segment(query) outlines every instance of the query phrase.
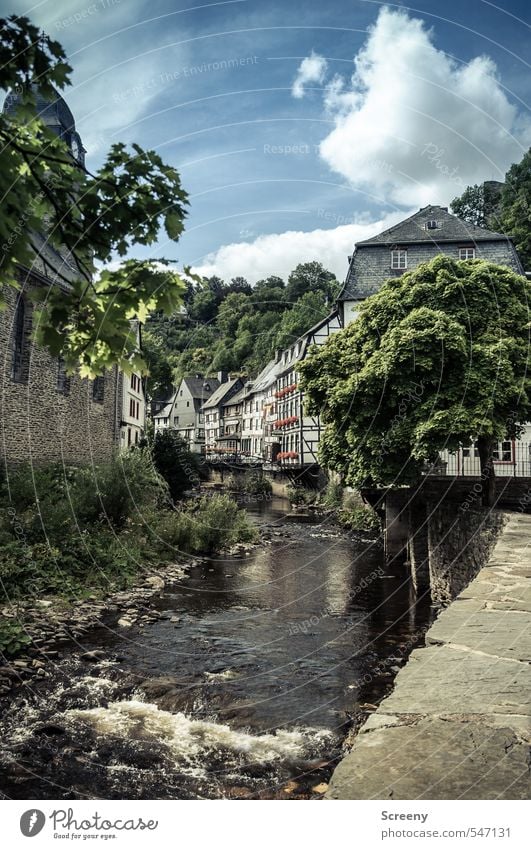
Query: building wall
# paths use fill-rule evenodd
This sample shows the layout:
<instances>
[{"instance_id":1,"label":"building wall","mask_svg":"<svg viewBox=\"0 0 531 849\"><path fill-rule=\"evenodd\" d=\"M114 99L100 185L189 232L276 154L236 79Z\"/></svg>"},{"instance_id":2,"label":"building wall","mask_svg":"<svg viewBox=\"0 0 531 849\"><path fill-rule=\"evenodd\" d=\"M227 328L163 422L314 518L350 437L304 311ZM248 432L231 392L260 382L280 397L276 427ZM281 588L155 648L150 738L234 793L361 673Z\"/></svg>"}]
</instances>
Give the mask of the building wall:
<instances>
[{"instance_id":1,"label":"building wall","mask_svg":"<svg viewBox=\"0 0 531 849\"><path fill-rule=\"evenodd\" d=\"M143 436L145 431L146 405L144 383L138 374L129 376L121 373L119 377L119 393L122 400L120 438L120 448L126 450L129 446L137 444Z\"/></svg>"},{"instance_id":2,"label":"building wall","mask_svg":"<svg viewBox=\"0 0 531 849\"><path fill-rule=\"evenodd\" d=\"M3 295L7 302L7 308L0 312L0 378L2 383L0 401L0 457L2 464L13 464L30 461L36 464L58 461L72 464L98 462L109 459L118 444L118 428L119 406L117 394L118 382L118 371L115 367L107 372L104 379L103 403L98 403L92 399L92 382L75 375L71 377L67 395L58 390L58 361L50 356L46 350L33 344L29 338L32 318L30 305L26 300L26 337L23 380L17 383L11 378L13 327L17 294L11 287L4 287Z\"/></svg>"},{"instance_id":3,"label":"building wall","mask_svg":"<svg viewBox=\"0 0 531 849\"><path fill-rule=\"evenodd\" d=\"M407 248L407 271L411 270L421 263L430 261L440 254L459 259L459 247L474 246L476 251L476 258L507 266L517 273L522 273L516 253L510 241L494 240L474 243L461 241L438 245L433 243L412 244L402 243L398 246ZM391 269L391 253L389 245L376 245L358 247L354 254L349 275L354 277L356 289L360 297L366 297L378 291L384 281L391 278L400 276L405 272Z\"/></svg>"}]
</instances>

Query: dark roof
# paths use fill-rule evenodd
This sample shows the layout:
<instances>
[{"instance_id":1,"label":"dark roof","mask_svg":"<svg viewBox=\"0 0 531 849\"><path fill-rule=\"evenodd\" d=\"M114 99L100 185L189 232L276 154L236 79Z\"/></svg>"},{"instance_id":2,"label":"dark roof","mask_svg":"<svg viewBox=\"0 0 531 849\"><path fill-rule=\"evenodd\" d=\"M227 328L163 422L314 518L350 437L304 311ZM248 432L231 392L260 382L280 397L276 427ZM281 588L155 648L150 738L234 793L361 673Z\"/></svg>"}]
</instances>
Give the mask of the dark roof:
<instances>
[{"instance_id":1,"label":"dark roof","mask_svg":"<svg viewBox=\"0 0 531 849\"><path fill-rule=\"evenodd\" d=\"M217 378L209 378L190 376L184 376L183 381L187 387L193 399L205 400L209 398L214 391L221 385Z\"/></svg>"},{"instance_id":2,"label":"dark roof","mask_svg":"<svg viewBox=\"0 0 531 849\"><path fill-rule=\"evenodd\" d=\"M237 377L220 384L207 401L203 404L203 408L209 408L217 406L221 403L230 392L233 389L241 384L241 379Z\"/></svg>"},{"instance_id":3,"label":"dark roof","mask_svg":"<svg viewBox=\"0 0 531 849\"><path fill-rule=\"evenodd\" d=\"M522 273L521 265L515 249L509 237L469 223L449 213L446 207L428 205L403 221L371 238L356 244L344 285L338 297L338 302L349 300L363 300L380 290L384 280L398 276L403 272L390 270L388 251L393 246L403 247L417 245L420 249L412 253L411 264L408 259L409 270L421 261L441 253L451 255L458 246L475 245L488 247L488 260L511 267L516 273ZM433 229L426 229L427 221L436 221L437 227ZM481 257L483 247L479 247L478 252ZM374 250L381 247L382 251Z\"/></svg>"},{"instance_id":4,"label":"dark roof","mask_svg":"<svg viewBox=\"0 0 531 849\"><path fill-rule=\"evenodd\" d=\"M437 243L451 241L478 241L507 240L507 236L469 223L448 212L448 208L434 205L429 205L421 209L416 213L403 221L369 239L357 243L357 247L368 245L382 244L386 245L417 242L428 242ZM437 221L437 229L426 229L426 222L431 220Z\"/></svg>"}]
</instances>

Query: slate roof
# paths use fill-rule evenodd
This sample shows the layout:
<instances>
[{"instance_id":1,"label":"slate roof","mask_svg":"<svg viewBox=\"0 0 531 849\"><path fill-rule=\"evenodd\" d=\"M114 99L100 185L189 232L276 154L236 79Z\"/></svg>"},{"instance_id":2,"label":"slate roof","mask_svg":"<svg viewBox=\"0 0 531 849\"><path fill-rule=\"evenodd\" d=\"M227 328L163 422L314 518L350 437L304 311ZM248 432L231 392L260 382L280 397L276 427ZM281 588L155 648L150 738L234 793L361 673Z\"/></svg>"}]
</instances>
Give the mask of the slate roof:
<instances>
[{"instance_id":1,"label":"slate roof","mask_svg":"<svg viewBox=\"0 0 531 849\"><path fill-rule=\"evenodd\" d=\"M170 416L173 405L173 401L169 401L171 402L165 405L159 412L153 415L153 418L165 418Z\"/></svg>"},{"instance_id":2,"label":"slate roof","mask_svg":"<svg viewBox=\"0 0 531 849\"><path fill-rule=\"evenodd\" d=\"M368 245L384 244L388 245L406 243L430 242L434 243L460 241L470 242L499 240L506 241L507 236L469 223L448 212L448 208L434 205L429 205L421 209L416 213L403 221L369 239L357 243L357 247ZM436 220L438 229L426 229L427 220Z\"/></svg>"},{"instance_id":3,"label":"slate roof","mask_svg":"<svg viewBox=\"0 0 531 849\"><path fill-rule=\"evenodd\" d=\"M439 252L446 253L451 252L453 246L493 243L499 248L499 257L491 261L499 261L503 264L508 264L521 274L520 263L513 245L508 236L469 223L448 212L447 208L435 205L428 205L413 215L369 239L356 243L345 282L337 301L362 300L378 291L385 280L400 273L392 271L389 266L388 258L383 259L383 252L375 252L375 248L381 247L386 252L393 246L404 247L417 246L416 250L425 251L427 259ZM437 229L426 229L426 221L436 221Z\"/></svg>"},{"instance_id":4,"label":"slate roof","mask_svg":"<svg viewBox=\"0 0 531 849\"><path fill-rule=\"evenodd\" d=\"M241 379L237 377L220 384L210 397L203 405L203 409L215 407L219 405L230 391Z\"/></svg>"},{"instance_id":5,"label":"slate roof","mask_svg":"<svg viewBox=\"0 0 531 849\"><path fill-rule=\"evenodd\" d=\"M182 379L189 391L193 399L206 400L220 385L218 378L208 378L200 377L186 376ZM210 387L207 391L205 387L206 384Z\"/></svg>"}]
</instances>

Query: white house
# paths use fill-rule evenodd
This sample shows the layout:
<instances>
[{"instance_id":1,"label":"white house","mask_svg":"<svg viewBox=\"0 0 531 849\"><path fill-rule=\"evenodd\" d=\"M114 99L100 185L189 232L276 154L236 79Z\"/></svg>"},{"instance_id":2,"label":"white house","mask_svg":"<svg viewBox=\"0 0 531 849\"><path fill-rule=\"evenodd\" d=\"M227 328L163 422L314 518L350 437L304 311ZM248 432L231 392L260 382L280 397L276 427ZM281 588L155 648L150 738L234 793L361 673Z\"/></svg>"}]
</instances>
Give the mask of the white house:
<instances>
[{"instance_id":1,"label":"white house","mask_svg":"<svg viewBox=\"0 0 531 849\"><path fill-rule=\"evenodd\" d=\"M203 405L219 387L220 383L219 377L213 378L204 378L200 373L183 378L170 400L153 417L155 432L169 428L177 430L194 453L204 453L205 447L205 429Z\"/></svg>"}]
</instances>

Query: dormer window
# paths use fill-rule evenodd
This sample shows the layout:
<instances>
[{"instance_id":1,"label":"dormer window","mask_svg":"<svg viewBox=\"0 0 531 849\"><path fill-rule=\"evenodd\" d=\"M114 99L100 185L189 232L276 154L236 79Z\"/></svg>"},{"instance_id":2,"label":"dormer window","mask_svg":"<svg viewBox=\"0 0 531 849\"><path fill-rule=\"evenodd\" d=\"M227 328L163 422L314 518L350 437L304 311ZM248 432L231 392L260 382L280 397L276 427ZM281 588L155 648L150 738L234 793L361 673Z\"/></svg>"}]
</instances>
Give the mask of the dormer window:
<instances>
[{"instance_id":1,"label":"dormer window","mask_svg":"<svg viewBox=\"0 0 531 849\"><path fill-rule=\"evenodd\" d=\"M476 258L475 247L460 247L459 250L459 260L472 260Z\"/></svg>"},{"instance_id":2,"label":"dormer window","mask_svg":"<svg viewBox=\"0 0 531 849\"><path fill-rule=\"evenodd\" d=\"M407 249L392 249L391 252L391 269L396 270L403 270L407 269Z\"/></svg>"},{"instance_id":3,"label":"dormer window","mask_svg":"<svg viewBox=\"0 0 531 849\"><path fill-rule=\"evenodd\" d=\"M428 230L433 230L438 229L438 225L436 220L428 220L425 225L425 229Z\"/></svg>"}]
</instances>

